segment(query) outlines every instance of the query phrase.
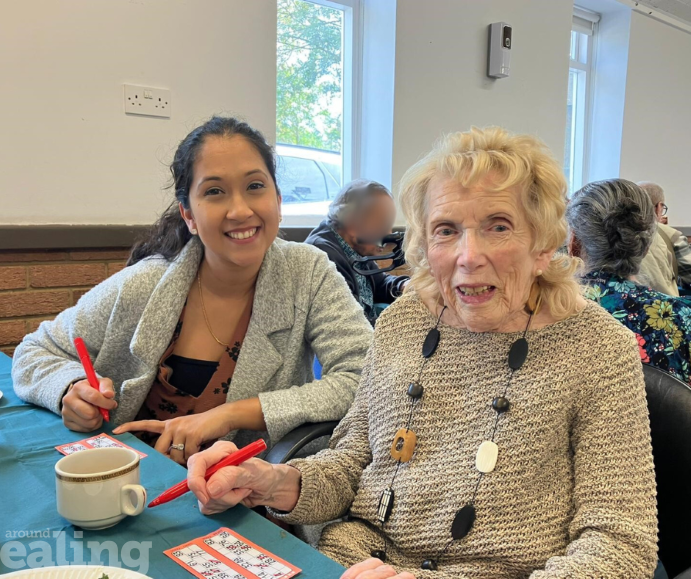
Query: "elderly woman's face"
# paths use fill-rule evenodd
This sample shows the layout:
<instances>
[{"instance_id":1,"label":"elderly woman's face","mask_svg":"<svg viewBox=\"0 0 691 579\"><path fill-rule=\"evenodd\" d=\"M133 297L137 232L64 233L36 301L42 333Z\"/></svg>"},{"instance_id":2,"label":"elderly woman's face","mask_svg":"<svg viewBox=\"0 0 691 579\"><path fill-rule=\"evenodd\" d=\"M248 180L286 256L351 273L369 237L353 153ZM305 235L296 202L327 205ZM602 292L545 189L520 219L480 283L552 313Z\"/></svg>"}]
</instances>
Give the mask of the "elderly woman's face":
<instances>
[{"instance_id":1,"label":"elderly woman's face","mask_svg":"<svg viewBox=\"0 0 691 579\"><path fill-rule=\"evenodd\" d=\"M509 332L523 330L528 319L524 309L537 269L546 270L554 251L531 252L532 235L526 217L520 206L520 195L514 190L487 191L481 182L477 187L466 189L453 180L440 178L431 180L428 191L428 258L431 269L445 303L450 309L458 324L472 331L496 331Z\"/></svg>"}]
</instances>

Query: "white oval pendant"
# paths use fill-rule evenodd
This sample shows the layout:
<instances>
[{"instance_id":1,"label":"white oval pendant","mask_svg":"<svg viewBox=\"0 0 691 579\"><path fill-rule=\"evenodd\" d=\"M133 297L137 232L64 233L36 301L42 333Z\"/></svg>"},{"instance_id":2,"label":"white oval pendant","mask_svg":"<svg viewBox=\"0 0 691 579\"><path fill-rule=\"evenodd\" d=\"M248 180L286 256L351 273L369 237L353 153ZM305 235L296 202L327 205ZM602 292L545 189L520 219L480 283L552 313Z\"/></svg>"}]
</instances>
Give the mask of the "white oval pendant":
<instances>
[{"instance_id":1,"label":"white oval pendant","mask_svg":"<svg viewBox=\"0 0 691 579\"><path fill-rule=\"evenodd\" d=\"M476 457L476 467L479 472L486 473L492 472L495 468L498 456L498 448L497 444L491 441L483 441L478 450Z\"/></svg>"}]
</instances>

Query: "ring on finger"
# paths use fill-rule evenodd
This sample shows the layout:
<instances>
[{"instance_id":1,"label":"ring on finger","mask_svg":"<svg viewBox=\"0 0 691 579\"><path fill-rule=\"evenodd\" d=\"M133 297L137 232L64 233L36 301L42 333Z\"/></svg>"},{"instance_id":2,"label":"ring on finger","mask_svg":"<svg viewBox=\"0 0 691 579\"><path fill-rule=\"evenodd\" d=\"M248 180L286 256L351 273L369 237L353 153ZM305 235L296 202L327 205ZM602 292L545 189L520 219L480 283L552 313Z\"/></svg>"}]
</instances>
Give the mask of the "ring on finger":
<instances>
[{"instance_id":1,"label":"ring on finger","mask_svg":"<svg viewBox=\"0 0 691 579\"><path fill-rule=\"evenodd\" d=\"M171 444L171 445L168 450L169 454L171 450L173 450L184 451L185 447L186 446L182 443L178 443L180 444Z\"/></svg>"}]
</instances>

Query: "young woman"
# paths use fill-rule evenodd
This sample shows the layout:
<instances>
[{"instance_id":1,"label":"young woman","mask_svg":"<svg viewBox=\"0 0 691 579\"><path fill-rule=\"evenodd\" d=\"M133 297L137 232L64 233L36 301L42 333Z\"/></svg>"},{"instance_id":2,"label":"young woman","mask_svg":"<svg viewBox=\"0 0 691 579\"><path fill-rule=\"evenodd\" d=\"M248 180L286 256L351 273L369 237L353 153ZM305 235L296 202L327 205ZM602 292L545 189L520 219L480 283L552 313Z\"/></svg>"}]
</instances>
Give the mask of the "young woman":
<instances>
[{"instance_id":1,"label":"young woman","mask_svg":"<svg viewBox=\"0 0 691 579\"><path fill-rule=\"evenodd\" d=\"M274 155L261 133L233 118L215 117L193 131L180 143L171 166L176 201L162 216L147 239L133 248L129 266L87 293L77 304L26 337L15 353L12 372L16 393L23 399L60 413L67 428L85 432L101 427L100 408L109 410L115 433L134 432L181 464L205 444L229 436L241 446L263 435L271 444L302 423L342 419L352 402L372 330L342 278L324 253L314 247L277 240L282 200L276 184ZM90 388L72 342L78 335L84 339L100 379L100 391ZM323 379L314 382L311 370L315 353L323 366Z\"/></svg>"}]
</instances>

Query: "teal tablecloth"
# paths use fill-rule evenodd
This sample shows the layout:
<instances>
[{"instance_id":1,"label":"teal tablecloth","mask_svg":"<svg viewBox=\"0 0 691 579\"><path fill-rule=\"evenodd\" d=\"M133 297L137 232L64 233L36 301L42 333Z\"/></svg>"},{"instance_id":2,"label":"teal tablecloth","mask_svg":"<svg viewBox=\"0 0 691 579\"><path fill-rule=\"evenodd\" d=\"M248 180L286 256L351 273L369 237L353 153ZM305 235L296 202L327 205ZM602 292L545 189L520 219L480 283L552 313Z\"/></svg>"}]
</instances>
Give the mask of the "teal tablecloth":
<instances>
[{"instance_id":1,"label":"teal tablecloth","mask_svg":"<svg viewBox=\"0 0 691 579\"><path fill-rule=\"evenodd\" d=\"M206 517L199 513L196 499L191 493L154 509L147 509L137 517L128 517L113 528L100 531L82 531L61 518L56 509L54 465L62 457L54 446L79 440L88 435L70 431L64 427L59 417L44 409L25 404L17 398L13 390L10 375L11 359L0 353L0 390L4 395L0 400L0 574L31 567L92 563L123 567L142 572L155 579L189 579L193 576L164 555L163 551L214 531L221 527L227 527L302 569L302 579L336 579L344 572L342 567L257 514L241 506L216 516ZM128 433L117 438L149 455L141 463L141 481L151 498L186 477L186 470ZM143 546L143 553L126 542L152 542Z\"/></svg>"}]
</instances>

